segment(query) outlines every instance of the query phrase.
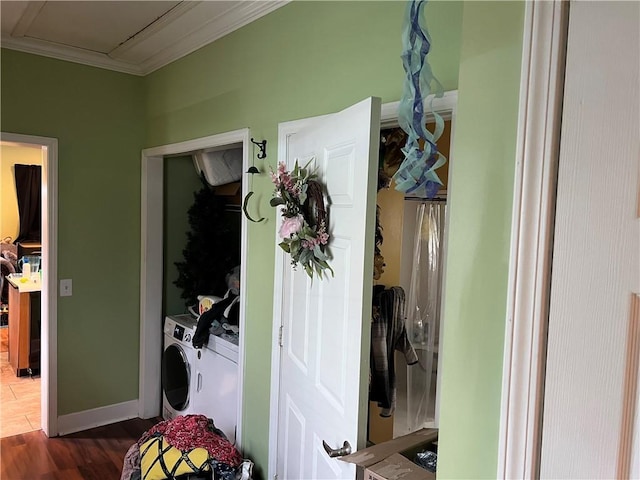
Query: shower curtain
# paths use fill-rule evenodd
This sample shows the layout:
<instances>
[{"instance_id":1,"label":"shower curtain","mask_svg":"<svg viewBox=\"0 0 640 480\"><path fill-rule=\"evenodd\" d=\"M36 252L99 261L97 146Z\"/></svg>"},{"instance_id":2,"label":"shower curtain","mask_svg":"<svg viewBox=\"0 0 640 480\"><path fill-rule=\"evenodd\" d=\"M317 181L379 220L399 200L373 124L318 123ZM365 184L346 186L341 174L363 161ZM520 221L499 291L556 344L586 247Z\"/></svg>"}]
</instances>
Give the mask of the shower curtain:
<instances>
[{"instance_id":1,"label":"shower curtain","mask_svg":"<svg viewBox=\"0 0 640 480\"><path fill-rule=\"evenodd\" d=\"M446 205L443 201L424 201L418 206L416 215L415 236L413 244L413 266L407 302L407 316L406 325L409 338L418 356L419 364L407 370L407 419L409 431L414 431L428 424L435 427L435 402L440 325L442 284L443 240Z\"/></svg>"}]
</instances>

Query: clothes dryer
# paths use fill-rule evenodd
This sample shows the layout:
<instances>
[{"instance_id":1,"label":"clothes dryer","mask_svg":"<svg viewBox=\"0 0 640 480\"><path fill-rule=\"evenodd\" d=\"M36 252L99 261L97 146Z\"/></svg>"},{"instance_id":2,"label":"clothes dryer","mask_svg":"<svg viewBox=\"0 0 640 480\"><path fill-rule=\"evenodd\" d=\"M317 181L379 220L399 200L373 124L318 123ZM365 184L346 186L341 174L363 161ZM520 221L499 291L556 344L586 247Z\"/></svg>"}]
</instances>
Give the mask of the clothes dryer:
<instances>
[{"instance_id":1,"label":"clothes dryer","mask_svg":"<svg viewBox=\"0 0 640 480\"><path fill-rule=\"evenodd\" d=\"M166 419L171 419L178 415L184 415L201 412L196 411L194 407L193 395L195 383L195 362L198 354L192 345L192 339L198 322L190 314L167 316L164 322L164 346L162 358L161 372L163 399L162 417Z\"/></svg>"},{"instance_id":2,"label":"clothes dryer","mask_svg":"<svg viewBox=\"0 0 640 480\"><path fill-rule=\"evenodd\" d=\"M216 335L211 334L205 348L199 349L195 362L195 381L193 397L193 407L197 412L213 419L215 426L224 432L230 442L235 443L238 413L238 346Z\"/></svg>"}]
</instances>

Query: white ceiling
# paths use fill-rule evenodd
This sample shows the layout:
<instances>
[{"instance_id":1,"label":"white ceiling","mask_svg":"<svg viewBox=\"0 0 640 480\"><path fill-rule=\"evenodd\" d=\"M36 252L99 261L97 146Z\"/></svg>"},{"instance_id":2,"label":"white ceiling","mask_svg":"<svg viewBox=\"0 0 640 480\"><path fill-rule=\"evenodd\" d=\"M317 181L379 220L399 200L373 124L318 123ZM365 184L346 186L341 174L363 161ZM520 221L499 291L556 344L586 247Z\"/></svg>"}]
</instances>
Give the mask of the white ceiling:
<instances>
[{"instance_id":1,"label":"white ceiling","mask_svg":"<svg viewBox=\"0 0 640 480\"><path fill-rule=\"evenodd\" d=\"M272 0L142 1L13 1L1 0L0 5L1 31L0 46L7 48L138 75L145 75L200 48L286 4L290 0Z\"/></svg>"}]
</instances>

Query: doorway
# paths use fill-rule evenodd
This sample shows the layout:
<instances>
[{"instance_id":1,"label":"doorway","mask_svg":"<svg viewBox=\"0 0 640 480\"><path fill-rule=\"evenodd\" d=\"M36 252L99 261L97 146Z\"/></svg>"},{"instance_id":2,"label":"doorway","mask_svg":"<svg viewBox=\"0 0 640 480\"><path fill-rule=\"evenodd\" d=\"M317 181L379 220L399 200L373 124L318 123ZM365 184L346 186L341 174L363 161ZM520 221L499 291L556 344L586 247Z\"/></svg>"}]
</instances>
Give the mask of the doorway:
<instances>
[{"instance_id":1,"label":"doorway","mask_svg":"<svg viewBox=\"0 0 640 480\"><path fill-rule=\"evenodd\" d=\"M345 464L328 460L352 449L365 447L367 434L368 390L372 286L377 165L377 155L370 154L378 145L380 127L397 126L398 102L381 106L369 98L334 114L279 124L279 160L293 166L294 158L315 159L319 177L326 183L332 212L335 239L330 248L336 264L350 266L325 282L306 282L304 274L291 270L288 259L276 248L271 392L269 476L297 472L288 476L300 476L301 471L309 478L338 478L348 473ZM454 120L458 92L448 92L444 97L433 101L432 108ZM340 168L327 166L337 154L341 156ZM356 215L348 216L354 208L364 209ZM296 316L297 322L291 322L294 312L305 312ZM320 309L324 309L313 318L307 318ZM360 237L352 229L358 224ZM359 218L356 223L348 218ZM316 351L308 352L311 345Z\"/></svg>"},{"instance_id":2,"label":"doorway","mask_svg":"<svg viewBox=\"0 0 640 480\"><path fill-rule=\"evenodd\" d=\"M140 370L139 395L139 418L149 418L160 415L161 409L161 363L163 328L162 316L163 312L163 242L164 218L163 214L165 158L186 155L203 150L227 148L231 146L242 148L242 171L247 172L249 165L249 128L143 150L142 161L141 288ZM243 387L244 342L245 320L245 292L246 262L240 261L240 282L238 360L237 424L236 445L241 449ZM247 220L244 214L241 219L240 250L240 259L246 259ZM248 194L249 182L245 177L242 183L242 199Z\"/></svg>"},{"instance_id":3,"label":"doorway","mask_svg":"<svg viewBox=\"0 0 640 480\"><path fill-rule=\"evenodd\" d=\"M27 431L41 428L48 437L57 436L57 350L57 298L56 294L57 264L57 139L9 133L1 133L0 145L30 150L40 157L42 169L41 186L41 245L42 271L40 300L39 304L41 315L40 344L40 368L39 385L35 388L27 382L21 381L18 386L11 386L8 391L14 399L19 400L15 393L28 395L36 410L26 415L21 427ZM22 433L15 430L11 432L7 431L7 435ZM7 370L3 369L3 384ZM34 396L39 397L39 401L33 400ZM20 429L20 424L14 427Z\"/></svg>"},{"instance_id":4,"label":"doorway","mask_svg":"<svg viewBox=\"0 0 640 480\"><path fill-rule=\"evenodd\" d=\"M377 204L376 241L379 245L374 256L374 329L379 334L372 333L372 382L369 407L368 444L378 444L423 428L438 428L441 346L442 291L447 232L447 193L452 123L452 111L443 111L444 130L436 145L448 161L436 171L443 184L435 196L429 199L405 194L396 190L391 178L404 158L401 149L406 142L406 134L396 125L388 123L381 126L380 147L380 165ZM392 345L393 351L387 351L387 361L380 359L380 324L386 335L385 345ZM389 372L379 372L381 363L388 366ZM429 130L433 131L434 124L428 123ZM392 304L397 308L380 308ZM393 319L394 312L402 316ZM400 324L403 328L391 328Z\"/></svg>"}]
</instances>

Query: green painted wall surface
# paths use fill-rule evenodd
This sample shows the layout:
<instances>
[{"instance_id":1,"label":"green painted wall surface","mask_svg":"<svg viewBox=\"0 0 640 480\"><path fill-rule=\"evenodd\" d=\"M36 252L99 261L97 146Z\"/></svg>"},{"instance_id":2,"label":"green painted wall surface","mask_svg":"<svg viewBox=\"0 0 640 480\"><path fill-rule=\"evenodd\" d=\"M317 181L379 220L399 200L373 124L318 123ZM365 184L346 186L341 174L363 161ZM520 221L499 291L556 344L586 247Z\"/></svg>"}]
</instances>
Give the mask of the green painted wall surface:
<instances>
[{"instance_id":1,"label":"green painted wall surface","mask_svg":"<svg viewBox=\"0 0 640 480\"><path fill-rule=\"evenodd\" d=\"M524 7L524 2L467 2L464 7L460 69L458 114L453 149L449 242L447 264L439 451L438 478L496 478L504 338L513 188L514 178Z\"/></svg>"},{"instance_id":2,"label":"green painted wall surface","mask_svg":"<svg viewBox=\"0 0 640 480\"><path fill-rule=\"evenodd\" d=\"M133 76L3 49L1 55L1 130L6 132L55 137L59 141L58 164L58 266L59 278L73 279L73 297L58 298L58 413L62 415L131 400L138 398L140 219L140 154L145 137L143 80Z\"/></svg>"},{"instance_id":3,"label":"green painted wall surface","mask_svg":"<svg viewBox=\"0 0 640 480\"><path fill-rule=\"evenodd\" d=\"M277 123L339 110L373 94L386 102L400 99L403 79L400 36L405 2L295 2L144 78L135 77L2 49L2 131L57 137L60 142L59 277L74 279L74 297L59 299L58 324L59 411L61 415L137 398L139 339L140 149L248 127L253 137L268 139L268 159L255 163L265 174L277 161ZM428 23L434 43L430 63L447 90L459 87L460 103L452 159L451 228L447 286L440 473L441 478L495 477L513 176L523 9L524 3L466 3L463 11L461 2L433 2L427 6ZM272 188L267 174L253 178L252 214L267 217L266 223L249 225L247 346L243 442L247 453L265 472L268 458L268 438L274 244L274 210L267 205Z\"/></svg>"},{"instance_id":4,"label":"green painted wall surface","mask_svg":"<svg viewBox=\"0 0 640 480\"><path fill-rule=\"evenodd\" d=\"M247 127L254 138L268 140L268 158L264 161L256 160L256 165L265 173L277 162L277 127L280 122L337 111L370 96L380 96L384 102L399 100L402 92L401 35L405 2L294 2L194 53L146 77L148 100L148 146L156 146ZM268 221L249 226L246 349L243 425L243 448L265 474L268 461L268 439L274 250L275 211L267 205L272 189L268 174L254 176L251 213L256 217L264 216ZM446 89L457 89L462 4L458 2L430 2L426 11L433 42L431 65Z\"/></svg>"},{"instance_id":5,"label":"green painted wall surface","mask_svg":"<svg viewBox=\"0 0 640 480\"><path fill-rule=\"evenodd\" d=\"M184 261L183 251L187 242L187 232L191 229L187 212L194 202L194 193L202 188L202 184L195 170L192 157L188 156L164 158L164 221L163 225L164 239L163 257L164 261L163 292L163 314L179 314L186 313L185 300L181 298L182 290L175 286L174 282L178 277L178 271L175 263Z\"/></svg>"}]
</instances>

